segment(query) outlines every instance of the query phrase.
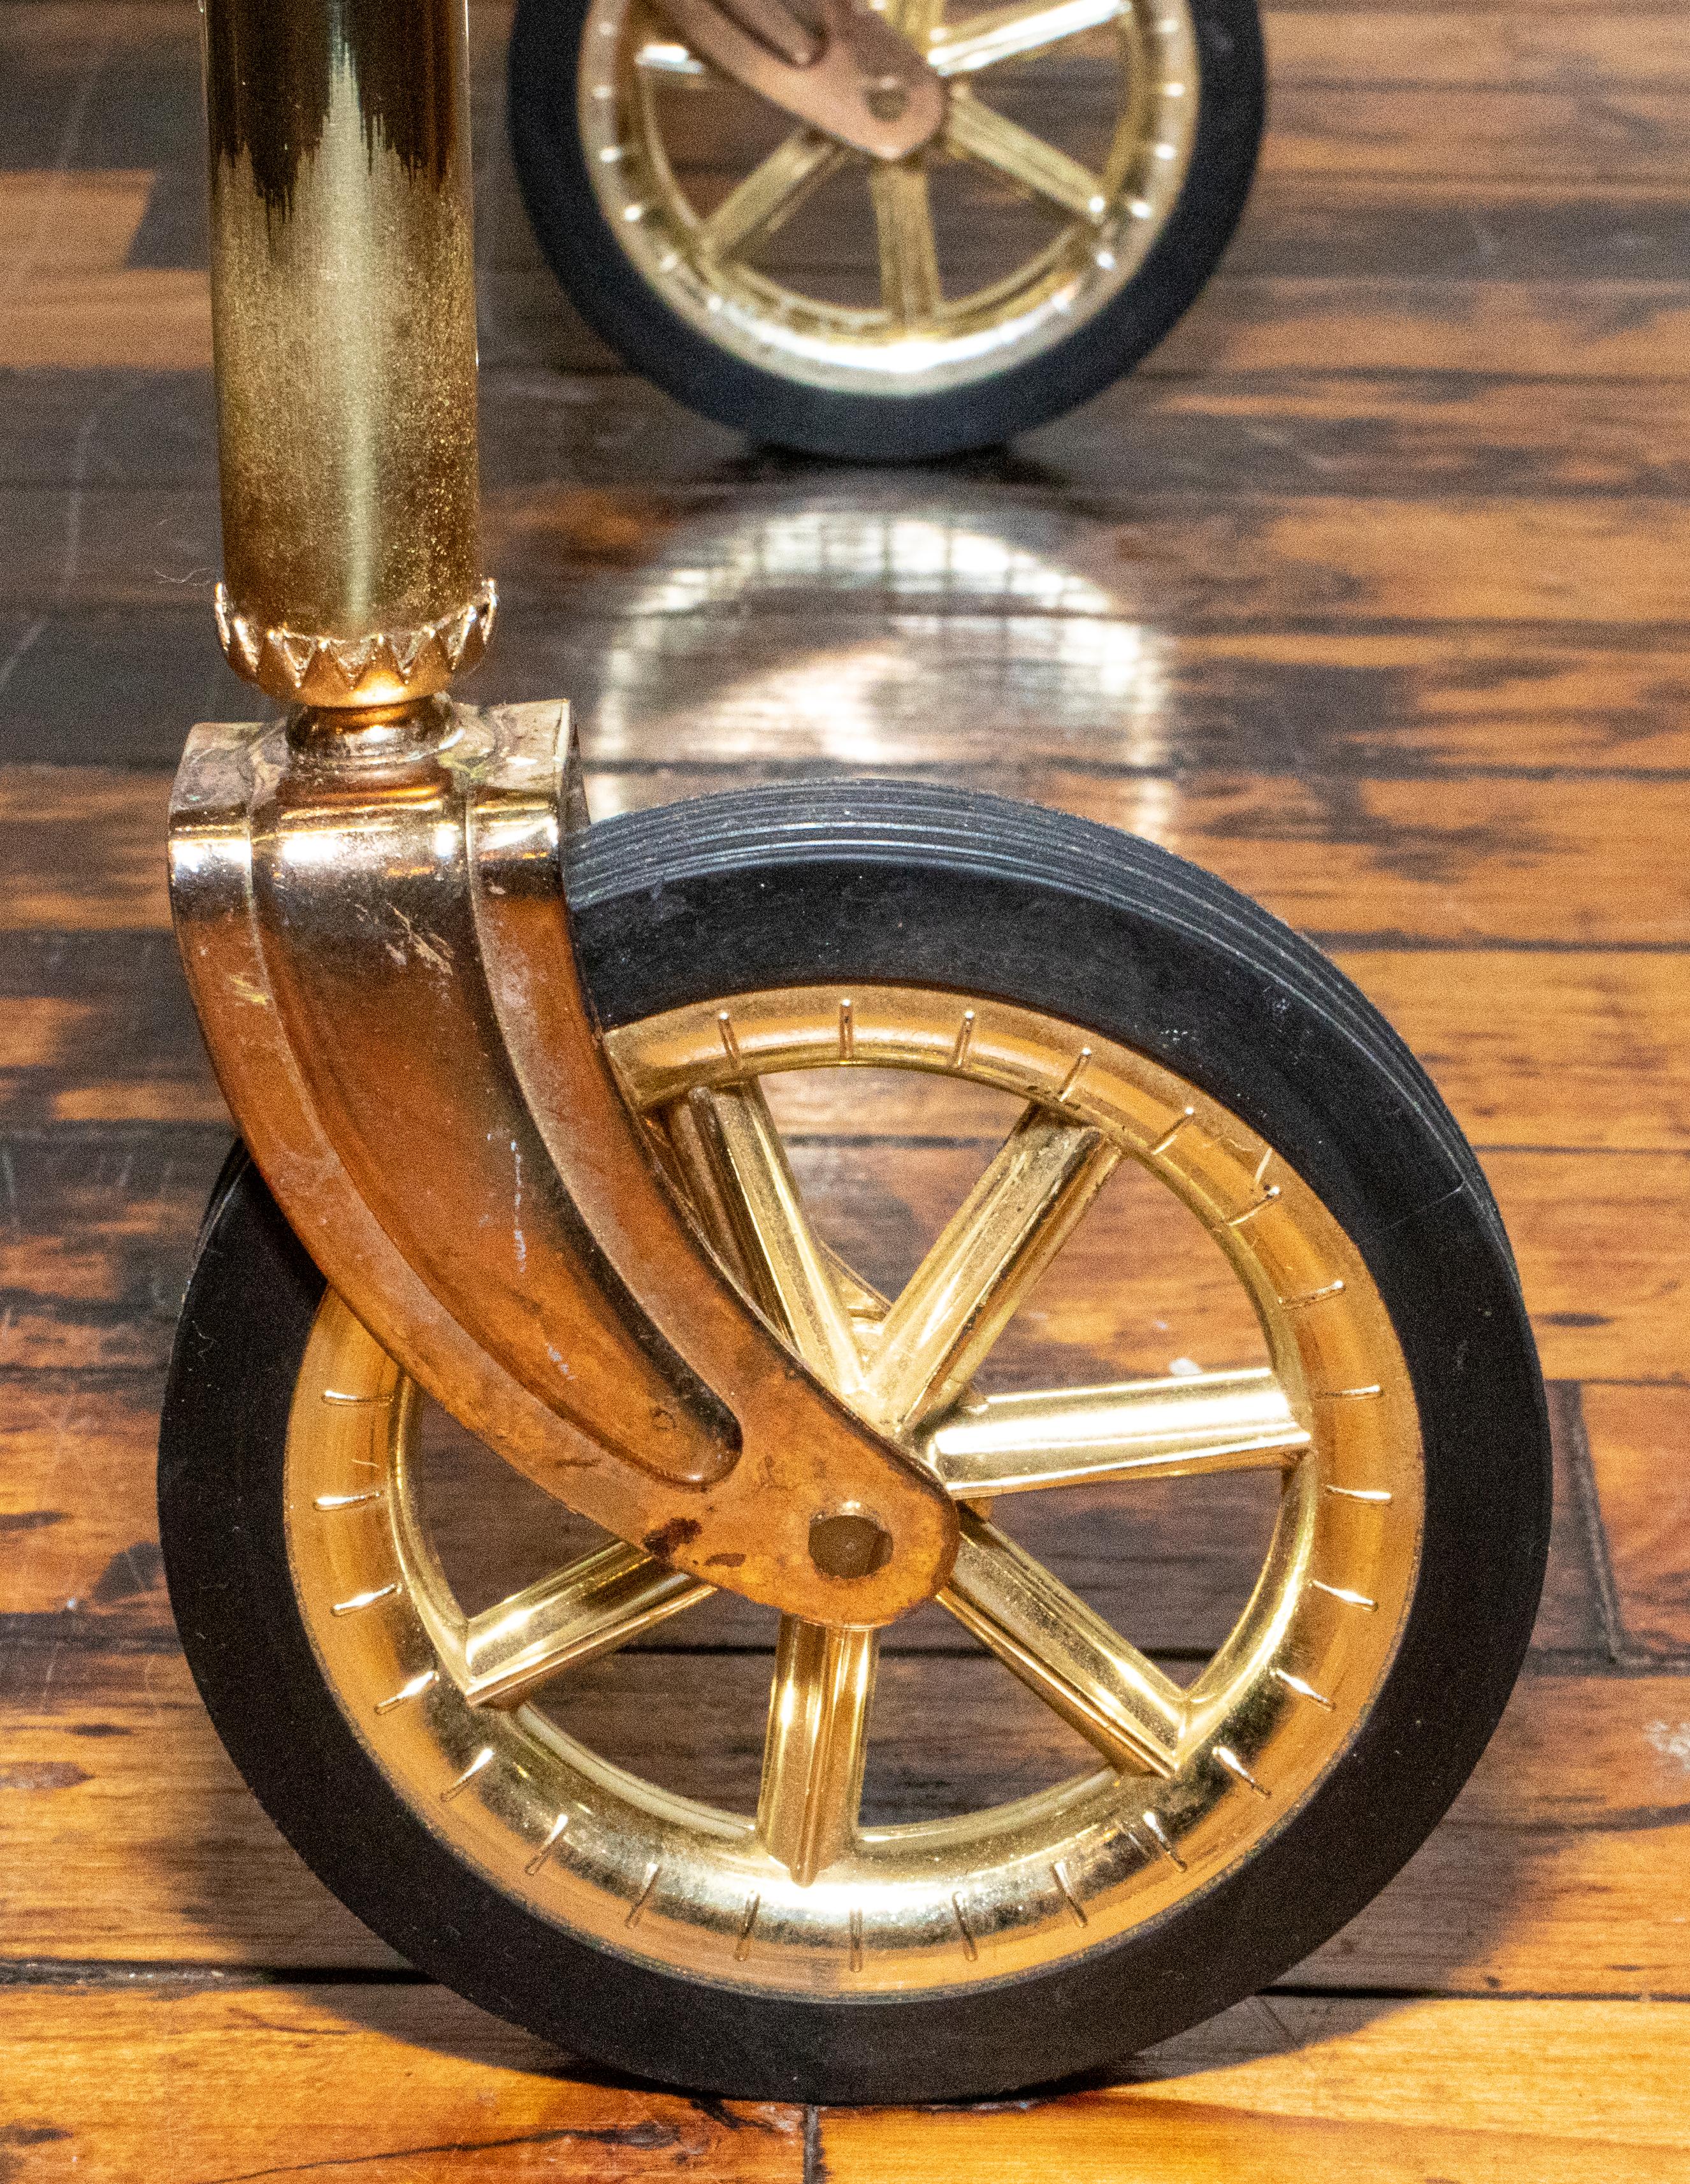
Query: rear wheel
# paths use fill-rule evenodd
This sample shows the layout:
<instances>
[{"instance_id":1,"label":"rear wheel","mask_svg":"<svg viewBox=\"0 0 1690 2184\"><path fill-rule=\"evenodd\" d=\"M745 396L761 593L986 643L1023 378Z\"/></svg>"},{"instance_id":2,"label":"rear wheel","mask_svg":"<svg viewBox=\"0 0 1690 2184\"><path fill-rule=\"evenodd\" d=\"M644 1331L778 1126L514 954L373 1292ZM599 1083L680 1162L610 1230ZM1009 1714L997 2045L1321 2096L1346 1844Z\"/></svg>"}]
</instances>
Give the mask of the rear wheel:
<instances>
[{"instance_id":1,"label":"rear wheel","mask_svg":"<svg viewBox=\"0 0 1690 2184\"><path fill-rule=\"evenodd\" d=\"M561 2043L656 2077L749 2095L839 2100L976 2094L1072 2072L1168 2034L1280 1973L1365 1903L1434 1825L1495 1724L1528 1635L1546 1550L1548 1456L1541 1390L1506 1245L1470 1152L1390 1030L1320 957L1217 883L1140 842L996 800L813 787L733 796L609 822L583 837L571 883L584 960L622 1078L730 1271L817 1368L941 1476L964 1506L962 1555L938 1605L881 1635L774 1619L577 1524L438 1418L312 1269L248 1166L233 1168L210 1215L173 1368L162 1450L163 1539L184 1643L222 1735L279 1825L345 1901L422 1968ZM1153 1508L1219 1487L1222 1522L1247 1530L1244 1489L1263 1493L1248 1585L1202 1644L1174 1646L1112 1579ZM884 1266L832 1162L865 1143L942 1150L945 1187L897 1186L939 1233ZM988 1797L943 1794L944 1754L999 1738L1040 1755ZM1082 1334L1051 1340L1064 1270L1090 1256L1074 1298ZM878 1736L929 1758L874 1784ZM1047 1379L1077 1356L1127 1371ZM1156 1340L1191 1346L1150 1370Z\"/></svg>"},{"instance_id":2,"label":"rear wheel","mask_svg":"<svg viewBox=\"0 0 1690 2184\"><path fill-rule=\"evenodd\" d=\"M996 442L1046 421L1113 382L1165 335L1196 296L1226 243L1246 198L1262 124L1263 56L1253 0L1035 0L984 9L958 0L886 0L880 11L945 77L948 120L932 146L896 163L875 160L766 103L692 55L646 0L521 0L510 51L510 129L517 170L537 237L573 304L628 362L692 407L765 441L867 460L929 457Z\"/></svg>"}]
</instances>

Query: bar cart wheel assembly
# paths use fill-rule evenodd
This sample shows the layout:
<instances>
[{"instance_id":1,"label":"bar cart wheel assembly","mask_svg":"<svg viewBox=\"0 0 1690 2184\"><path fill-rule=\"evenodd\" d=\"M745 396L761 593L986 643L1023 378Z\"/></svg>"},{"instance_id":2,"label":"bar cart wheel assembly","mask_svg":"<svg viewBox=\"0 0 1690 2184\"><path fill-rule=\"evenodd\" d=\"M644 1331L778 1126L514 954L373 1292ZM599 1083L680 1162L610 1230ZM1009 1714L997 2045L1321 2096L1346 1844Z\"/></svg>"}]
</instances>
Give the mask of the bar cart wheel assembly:
<instances>
[{"instance_id":1,"label":"bar cart wheel assembly","mask_svg":"<svg viewBox=\"0 0 1690 2184\"><path fill-rule=\"evenodd\" d=\"M489 641L497 600L479 566L462 8L208 0L207 45L226 571L216 606L226 655L282 717L193 730L171 809L170 884L184 966L242 1140L209 1209L173 1359L161 1435L161 1536L183 1645L220 1734L277 1825L342 1898L416 1966L566 2048L660 2080L754 2098L895 2101L994 2092L1089 2068L1173 2033L1285 1972L1368 1903L1436 1823L1494 1728L1526 1646L1548 1546L1544 1398L1509 1246L1476 1162L1430 1084L1380 1016L1315 950L1219 882L1141 840L996 798L876 784L759 789L586 825L564 706L466 707L446 694ZM1260 1353L1110 1384L995 1388L990 1354L1119 1174L1196 1224ZM1014 1117L908 1279L884 1288L820 1234L786 1152L772 1090L868 1078L945 1099L995 1095ZM1272 1500L1254 1590L1202 1661L1155 1659L1018 1539L1020 1511L1090 1493L1191 1492L1231 1472L1258 1473ZM972 1641L982 1671L1030 1691L1083 1758L1012 1802L863 1820L882 1635L918 1612ZM762 1756L744 1808L622 1763L569 1711L569 1692L644 1633L724 1610L765 1614L775 1641L767 1706L715 1731ZM493 1480L530 1496L527 1557L489 1563ZM430 1470L424 1415L452 1418L482 1481ZM535 1568L546 1513L594 1528L579 1552ZM946 1723L898 1662L903 1723Z\"/></svg>"},{"instance_id":2,"label":"bar cart wheel assembly","mask_svg":"<svg viewBox=\"0 0 1690 2184\"><path fill-rule=\"evenodd\" d=\"M1121 377L1170 330L1209 277L1243 207L1263 124L1263 46L1253 0L1029 0L973 10L936 0L817 0L801 16L783 0L520 0L510 53L510 140L531 221L555 274L583 316L628 363L694 409L766 442L856 460L907 460L983 447L1050 421Z\"/></svg>"}]
</instances>

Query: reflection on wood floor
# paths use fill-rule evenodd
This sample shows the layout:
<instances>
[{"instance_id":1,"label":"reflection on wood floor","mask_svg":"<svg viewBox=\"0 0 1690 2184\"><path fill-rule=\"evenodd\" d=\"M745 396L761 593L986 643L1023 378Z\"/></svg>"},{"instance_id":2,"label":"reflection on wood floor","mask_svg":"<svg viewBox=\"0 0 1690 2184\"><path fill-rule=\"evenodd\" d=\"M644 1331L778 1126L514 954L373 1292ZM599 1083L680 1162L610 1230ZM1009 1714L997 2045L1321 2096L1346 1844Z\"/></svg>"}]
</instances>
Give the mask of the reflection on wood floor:
<instances>
[{"instance_id":1,"label":"reflection on wood floor","mask_svg":"<svg viewBox=\"0 0 1690 2184\"><path fill-rule=\"evenodd\" d=\"M1002 2109L828 2114L680 2098L580 2072L402 1970L286 1850L216 1747L181 1662L162 1590L149 1472L162 1367L200 1208L228 1135L174 966L160 869L165 794L187 725L250 707L219 660L206 597L217 560L194 9L176 0L14 0L0 25L0 1251L3 1251L0 1679L0 2147L21 2176L193 2180L260 2173L800 2178L868 2184L956 2176L1656 2184L1690 2162L1690 1914L1681 1846L1690 1796L1690 1390L1687 1390L1690 753L1690 27L1652 0L1317 2L1269 17L1276 98L1262 181L1233 251L1198 308L1132 382L1012 448L943 466L856 472L745 445L627 376L563 307L525 229L501 142L502 11L475 10L488 554L508 606L475 698L572 694L597 816L761 780L866 774L996 788L1143 833L1207 864L1319 939L1405 1032L1479 1147L1510 1223L1553 1390L1562 1498L1537 1649L1496 1745L1449 1820L1385 1896L1274 1993L1123 2069L1113 2083ZM965 1189L971 1135L941 1112L842 1117L817 1095L797 1115L806 1176L863 1251L895 1260ZM1251 1530L1242 1501L1196 1540L1148 1521L1129 1563L1104 1563L1074 1528L1046 1552L1173 1658L1212 1641ZM1099 1248L1029 1342L1095 1361L1185 1342ZM732 1618L631 1660L653 1749L760 1669ZM950 1648L946 1737L976 1752L991 1721L1012 1789L1051 1733L971 1682L981 1663ZM883 1675L886 1797L921 1751L923 1652Z\"/></svg>"}]
</instances>

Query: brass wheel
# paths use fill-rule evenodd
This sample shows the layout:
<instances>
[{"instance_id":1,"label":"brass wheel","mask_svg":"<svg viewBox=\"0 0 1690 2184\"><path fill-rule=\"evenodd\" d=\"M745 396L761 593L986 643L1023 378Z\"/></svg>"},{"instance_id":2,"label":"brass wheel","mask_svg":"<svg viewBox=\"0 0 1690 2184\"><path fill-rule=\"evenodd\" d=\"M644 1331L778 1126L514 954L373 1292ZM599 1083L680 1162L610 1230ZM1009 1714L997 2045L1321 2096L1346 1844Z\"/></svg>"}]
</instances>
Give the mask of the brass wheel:
<instances>
[{"instance_id":1,"label":"brass wheel","mask_svg":"<svg viewBox=\"0 0 1690 2184\"><path fill-rule=\"evenodd\" d=\"M1185 178L1200 100L1199 58L1187 0L1022 0L986 9L939 0L884 0L880 12L945 75L949 113L938 143L903 160L884 163L765 107L689 53L644 0L594 0L587 18L579 95L581 138L607 222L654 289L699 332L749 361L817 387L892 393L954 387L1007 370L1064 338L1121 292L1161 233Z\"/></svg>"},{"instance_id":2,"label":"brass wheel","mask_svg":"<svg viewBox=\"0 0 1690 2184\"><path fill-rule=\"evenodd\" d=\"M606 1946L737 1986L845 1994L905 1992L990 1980L1046 1964L1170 1910L1285 1822L1353 1736L1390 1661L1414 1580L1420 1535L1420 1451L1415 1400L1389 1320L1362 1259L1309 1186L1232 1113L1126 1047L1008 1004L900 986L735 994L622 1027L612 1041L619 1067L730 1267L818 1373L934 1470L966 1505L964 1548L940 1606L1095 1748L1093 1767L1013 1804L901 1825L858 1826L878 1635L782 1621L756 1812L728 1812L609 1764L542 1703L579 1666L700 1603L711 1590L636 1549L610 1543L467 1615L431 1541L417 1477L416 1394L335 1297L326 1296L299 1378L287 1442L288 1547L306 1625L337 1698L401 1794L502 1890ZM983 1397L970 1388L1015 1311L1122 1161L1141 1163L1212 1235L1258 1312L1270 1363L1252 1368ZM761 1086L766 1074L828 1069L935 1072L1024 1097L1024 1112L899 1295L883 1301L817 1239ZM1257 1588L1229 1637L1189 1685L1175 1681L1014 1541L1010 1496L1264 1468L1282 1480L1279 1513Z\"/></svg>"},{"instance_id":3,"label":"brass wheel","mask_svg":"<svg viewBox=\"0 0 1690 2184\"><path fill-rule=\"evenodd\" d=\"M806 783L606 821L578 838L571 887L584 967L630 1095L730 1273L817 1370L938 1474L963 1508L963 1547L943 1595L878 1635L787 1622L594 1532L422 1401L314 1270L248 1167L219 1189L186 1305L161 1432L161 1540L186 1649L221 1735L266 1806L318 1873L412 1962L564 2045L653 2075L767 2098L909 2099L989 2091L1067 2073L1163 2037L1278 1975L1351 1918L1427 1835L1494 1726L1529 1634L1548 1537L1547 1438L1540 1386L1505 1245L1470 1152L1388 1028L1315 953L1217 883L1141 842L1021 806L913 788Z\"/></svg>"},{"instance_id":4,"label":"brass wheel","mask_svg":"<svg viewBox=\"0 0 1690 2184\"><path fill-rule=\"evenodd\" d=\"M1261 47L1252 0L873 0L880 16L936 75L937 132L898 159L860 148L843 116L837 134L734 80L684 42L654 0L521 0L510 60L512 142L529 211L552 265L583 313L628 359L694 406L767 439L867 458L936 453L1009 436L1066 409L1128 370L1190 304L1219 254L1245 199L1261 121Z\"/></svg>"}]
</instances>

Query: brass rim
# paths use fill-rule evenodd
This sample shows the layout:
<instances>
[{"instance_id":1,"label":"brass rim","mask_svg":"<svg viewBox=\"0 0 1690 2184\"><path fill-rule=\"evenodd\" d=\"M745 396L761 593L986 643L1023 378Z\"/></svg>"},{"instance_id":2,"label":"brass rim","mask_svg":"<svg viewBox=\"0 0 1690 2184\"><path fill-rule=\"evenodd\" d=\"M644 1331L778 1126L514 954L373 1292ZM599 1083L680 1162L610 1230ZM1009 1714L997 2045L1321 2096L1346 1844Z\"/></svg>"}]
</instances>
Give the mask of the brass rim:
<instances>
[{"instance_id":1,"label":"brass rim","mask_svg":"<svg viewBox=\"0 0 1690 2184\"><path fill-rule=\"evenodd\" d=\"M717 109L746 97L691 55L642 0L594 0L583 33L578 123L589 176L611 229L647 282L696 330L750 364L816 387L884 396L936 393L1006 371L1064 339L1120 293L1165 227L1190 164L1199 105L1199 57L1188 0L1035 0L969 13L934 0L876 0L881 13L946 76L947 120L933 146L902 161L881 162L794 122L761 159L749 151L727 176L689 172L682 149L706 134L733 141ZM819 270L771 262L771 247L809 198L825 190L834 231L860 214L873 248L868 288L846 295ZM1042 73L1055 80L1071 149L1020 125L1010 113ZM1077 70L1098 111L1090 132L1078 136ZM1036 207L1043 225L1032 235L1007 209L1018 203Z\"/></svg>"},{"instance_id":2,"label":"brass rim","mask_svg":"<svg viewBox=\"0 0 1690 2184\"><path fill-rule=\"evenodd\" d=\"M649 1783L586 1748L530 1702L544 1684L704 1598L711 1589L629 1546L607 1546L471 1618L460 1608L426 1532L414 1481L417 1392L331 1292L308 1344L290 1417L285 1507L293 1582L326 1680L377 1766L456 1852L538 1914L633 1957L755 1990L862 1994L945 1988L1032 1970L1136 1927L1209 1886L1291 1818L1355 1736L1393 1658L1419 1566L1423 1482L1417 1404L1384 1304L1358 1253L1310 1187L1236 1117L1140 1054L1035 1011L919 988L862 986L763 991L671 1011L611 1034L616 1063L729 1266L817 1370L935 1470L963 1504L964 1545L942 1606L1100 1752L1096 1769L1009 1805L885 1827L856 1825L877 1648L875 1634L782 1620L756 1814L731 1813ZM982 1400L969 1383L1011 1316L1121 1159L1140 1162L1202 1221L1248 1294L1268 1347L1267 1368ZM887 1305L815 1239L758 1081L767 1072L862 1066L951 1073L1024 1097L1023 1116L900 1295ZM1196 1681L1180 1686L990 1523L984 1502L1012 1492L1272 1467L1284 1482L1271 1545L1249 1605Z\"/></svg>"}]
</instances>

